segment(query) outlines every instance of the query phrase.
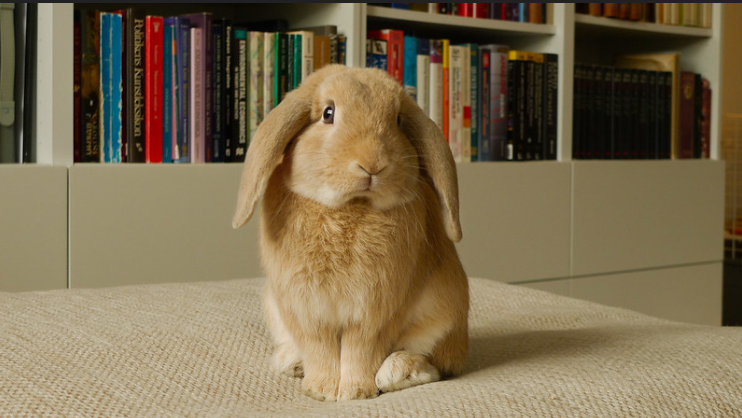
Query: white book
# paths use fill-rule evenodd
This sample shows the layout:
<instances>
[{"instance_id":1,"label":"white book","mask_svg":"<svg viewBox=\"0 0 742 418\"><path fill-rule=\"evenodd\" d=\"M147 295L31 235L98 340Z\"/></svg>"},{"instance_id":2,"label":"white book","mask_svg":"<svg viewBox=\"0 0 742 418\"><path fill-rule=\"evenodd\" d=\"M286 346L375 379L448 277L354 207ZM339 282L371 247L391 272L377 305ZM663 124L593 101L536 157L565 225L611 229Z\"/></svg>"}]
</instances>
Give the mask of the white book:
<instances>
[{"instance_id":1,"label":"white book","mask_svg":"<svg viewBox=\"0 0 742 418\"><path fill-rule=\"evenodd\" d=\"M462 112L461 119L461 154L462 162L471 162L471 48L467 45L462 45L462 71L461 96L462 100L461 107ZM467 112L469 116L467 118Z\"/></svg>"},{"instance_id":2,"label":"white book","mask_svg":"<svg viewBox=\"0 0 742 418\"><path fill-rule=\"evenodd\" d=\"M464 47L455 45L449 45L449 81L448 85L449 97L449 121L448 125L449 143L455 162L462 162L463 158L463 112L464 68Z\"/></svg>"},{"instance_id":3,"label":"white book","mask_svg":"<svg viewBox=\"0 0 742 418\"><path fill-rule=\"evenodd\" d=\"M262 122L264 114L264 100L263 96L264 88L264 78L263 74L264 66L264 41L263 32L251 31L248 34L249 47L248 58L249 83L248 92L248 137L250 142L254 136L258 126Z\"/></svg>"},{"instance_id":4,"label":"white book","mask_svg":"<svg viewBox=\"0 0 742 418\"><path fill-rule=\"evenodd\" d=\"M205 92L202 78L203 66L202 28L190 28L191 40L191 113L190 117L191 131L190 146L192 163L205 163L205 128L203 123L204 107L204 98Z\"/></svg>"},{"instance_id":5,"label":"white book","mask_svg":"<svg viewBox=\"0 0 742 418\"><path fill-rule=\"evenodd\" d=\"M442 43L437 40L431 40L430 88L429 93L430 102L429 117L442 129L443 127L443 75L442 50Z\"/></svg>"},{"instance_id":6,"label":"white book","mask_svg":"<svg viewBox=\"0 0 742 418\"><path fill-rule=\"evenodd\" d=\"M417 61L417 72L416 101L426 115L430 116L430 99L429 95L430 89L430 61L429 48L428 46L426 55L425 50L418 49L418 53L416 57ZM429 40L418 40L418 44L421 41L429 43Z\"/></svg>"},{"instance_id":7,"label":"white book","mask_svg":"<svg viewBox=\"0 0 742 418\"><path fill-rule=\"evenodd\" d=\"M275 75L275 34L272 32L264 32L264 49L263 84L264 88L263 95L263 118L265 118L273 107L275 95L274 89Z\"/></svg>"}]
</instances>

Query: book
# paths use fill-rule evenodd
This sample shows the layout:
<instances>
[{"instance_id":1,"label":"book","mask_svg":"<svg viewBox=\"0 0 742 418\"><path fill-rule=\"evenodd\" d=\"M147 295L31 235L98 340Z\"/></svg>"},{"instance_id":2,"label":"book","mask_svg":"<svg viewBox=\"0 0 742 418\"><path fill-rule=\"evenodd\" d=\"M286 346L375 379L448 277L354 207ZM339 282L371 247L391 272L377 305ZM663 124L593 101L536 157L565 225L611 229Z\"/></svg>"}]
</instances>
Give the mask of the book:
<instances>
[{"instance_id":1,"label":"book","mask_svg":"<svg viewBox=\"0 0 742 418\"><path fill-rule=\"evenodd\" d=\"M162 76L163 83L162 98L162 163L172 163L173 159L173 151L177 145L175 138L177 131L177 127L174 121L177 120L175 92L176 77L175 46L175 27L173 17L163 18L163 54L162 61L163 65Z\"/></svg>"},{"instance_id":2,"label":"book","mask_svg":"<svg viewBox=\"0 0 742 418\"><path fill-rule=\"evenodd\" d=\"M248 134L247 147L255 134L258 126L263 121L264 102L263 97L264 87L263 64L264 56L264 41L263 32L249 31L248 34L249 41L248 64L249 80L248 93Z\"/></svg>"},{"instance_id":3,"label":"book","mask_svg":"<svg viewBox=\"0 0 742 418\"><path fill-rule=\"evenodd\" d=\"M703 79L701 74L695 73L694 76L694 116L693 123L694 121L693 142L693 158L702 158L702 138L701 127L703 115L702 113L703 101Z\"/></svg>"},{"instance_id":4,"label":"book","mask_svg":"<svg viewBox=\"0 0 742 418\"><path fill-rule=\"evenodd\" d=\"M441 39L442 49L442 85L443 87L441 95L442 99L442 130L446 141L450 143L450 123L451 119L450 106L450 56L450 41L447 39Z\"/></svg>"},{"instance_id":5,"label":"book","mask_svg":"<svg viewBox=\"0 0 742 418\"><path fill-rule=\"evenodd\" d=\"M204 62L203 35L203 29L199 27L190 27L191 45L190 64L191 68L190 79L191 86L190 105L190 128L191 136L190 140L191 158L191 163L205 163L205 128L204 123L205 87L203 83Z\"/></svg>"},{"instance_id":6,"label":"book","mask_svg":"<svg viewBox=\"0 0 742 418\"><path fill-rule=\"evenodd\" d=\"M443 42L439 40L430 39L430 86L429 90L430 96L430 112L429 116L442 131L443 129Z\"/></svg>"},{"instance_id":7,"label":"book","mask_svg":"<svg viewBox=\"0 0 742 418\"><path fill-rule=\"evenodd\" d=\"M480 108L479 75L480 71L479 60L479 49L477 44L467 44L470 58L469 63L469 81L468 79L469 95L468 99L470 104L468 109L465 108L465 128L468 126L470 130L469 139L469 151L470 149L469 161L474 162L479 160L478 153L479 131L479 125L478 116L481 112Z\"/></svg>"},{"instance_id":8,"label":"book","mask_svg":"<svg viewBox=\"0 0 742 418\"><path fill-rule=\"evenodd\" d=\"M376 68L387 71L387 40L379 39L366 38L366 67L371 68Z\"/></svg>"},{"instance_id":9,"label":"book","mask_svg":"<svg viewBox=\"0 0 742 418\"><path fill-rule=\"evenodd\" d=\"M212 21L212 41L213 45L212 70L212 112L211 116L212 122L212 162L224 162L225 144L224 130L225 128L225 77L226 73L225 68L225 45L224 34L226 30L227 19L217 19Z\"/></svg>"},{"instance_id":10,"label":"book","mask_svg":"<svg viewBox=\"0 0 742 418\"><path fill-rule=\"evenodd\" d=\"M125 30L125 91L123 115L125 122L124 128L126 148L126 162L146 162L145 152L146 142L145 123L146 109L146 101L145 97L146 81L145 24L145 15L142 9L131 7L124 10L123 15Z\"/></svg>"},{"instance_id":11,"label":"book","mask_svg":"<svg viewBox=\"0 0 742 418\"><path fill-rule=\"evenodd\" d=\"M276 80L274 84L274 106L277 106L289 91L288 72L288 34L276 32L275 35L276 41L275 60L276 64L275 68L276 74Z\"/></svg>"},{"instance_id":12,"label":"book","mask_svg":"<svg viewBox=\"0 0 742 418\"><path fill-rule=\"evenodd\" d=\"M121 115L122 107L122 16L116 13L100 12L100 51L101 59L100 64L101 98L100 112L102 145L101 162L108 163L122 163L122 122Z\"/></svg>"},{"instance_id":13,"label":"book","mask_svg":"<svg viewBox=\"0 0 742 418\"><path fill-rule=\"evenodd\" d=\"M388 29L383 29L379 30L367 31L367 38L376 39L381 39L387 41L387 72L395 78L400 84L404 84L403 72L404 64L404 33L402 30Z\"/></svg>"},{"instance_id":14,"label":"book","mask_svg":"<svg viewBox=\"0 0 742 418\"><path fill-rule=\"evenodd\" d=\"M332 63L331 54L331 40L330 36L319 35L315 34L314 37L314 67L313 71L317 71L323 67Z\"/></svg>"},{"instance_id":15,"label":"book","mask_svg":"<svg viewBox=\"0 0 742 418\"><path fill-rule=\"evenodd\" d=\"M222 21L224 25L223 38L224 40L222 44L224 57L223 74L223 114L220 119L224 125L222 131L224 139L222 145L223 161L228 162L232 161L232 144L234 140L233 135L233 117L234 109L233 100L235 92L234 89L234 73L232 69L234 61L232 43L233 45L233 23L229 18Z\"/></svg>"},{"instance_id":16,"label":"book","mask_svg":"<svg viewBox=\"0 0 742 418\"><path fill-rule=\"evenodd\" d=\"M406 93L415 100L417 95L417 37L410 35L404 35L403 52L403 61L404 65L403 72L403 86Z\"/></svg>"},{"instance_id":17,"label":"book","mask_svg":"<svg viewBox=\"0 0 742 418\"><path fill-rule=\"evenodd\" d=\"M526 51L518 50L510 50L508 53L508 93L507 100L508 126L507 147L508 153L505 160L523 161L526 157L525 151L526 137L525 123L526 119L525 115L526 99L526 66L527 56Z\"/></svg>"},{"instance_id":18,"label":"book","mask_svg":"<svg viewBox=\"0 0 742 418\"><path fill-rule=\"evenodd\" d=\"M303 30L299 31L292 31L288 33L301 36L299 60L300 62L300 66L298 66L300 76L296 85L297 86L310 75L314 70L314 31Z\"/></svg>"},{"instance_id":19,"label":"book","mask_svg":"<svg viewBox=\"0 0 742 418\"><path fill-rule=\"evenodd\" d=\"M488 46L479 46L479 77L478 82L479 88L478 92L480 105L478 113L474 113L475 117L478 121L477 154L477 161L491 161L492 157L490 133L490 127L491 85L490 78L491 54Z\"/></svg>"},{"instance_id":20,"label":"book","mask_svg":"<svg viewBox=\"0 0 742 418\"><path fill-rule=\"evenodd\" d=\"M558 103L559 73L558 58L557 54L549 53L544 53L544 74L543 78L544 86L544 93L543 91L544 103L543 120L544 126L543 130L544 134L544 146L543 155L545 160L556 160L557 156L558 118ZM603 95L608 95L609 91L603 90ZM605 144L605 135L603 138Z\"/></svg>"},{"instance_id":21,"label":"book","mask_svg":"<svg viewBox=\"0 0 742 418\"><path fill-rule=\"evenodd\" d=\"M448 136L449 145L455 162L462 162L464 153L462 132L463 128L463 97L464 79L463 74L465 70L463 61L467 58L463 47L456 45L451 45L448 47L449 53L449 71L448 94L449 98L448 105L448 113L449 117L448 126Z\"/></svg>"},{"instance_id":22,"label":"book","mask_svg":"<svg viewBox=\"0 0 742 418\"><path fill-rule=\"evenodd\" d=\"M202 111L193 113L200 118L199 125L203 125L203 144L198 146L203 147L203 161L198 160L192 162L211 162L213 159L213 139L212 134L213 130L212 126L213 98L213 65L212 61L213 57L213 44L212 25L213 21L212 14L208 12L188 14L182 16L188 19L192 27L201 28L201 33L200 48L202 55L201 60L199 60L201 66L200 73L200 81L202 88Z\"/></svg>"},{"instance_id":23,"label":"book","mask_svg":"<svg viewBox=\"0 0 742 418\"><path fill-rule=\"evenodd\" d=\"M672 107L670 115L670 133L672 148L671 154L676 159L678 155L678 115L679 93L679 57L678 53L648 53L644 54L623 55L615 58L614 63L617 67L667 72L672 73L671 82L672 81L670 102Z\"/></svg>"},{"instance_id":24,"label":"book","mask_svg":"<svg viewBox=\"0 0 742 418\"><path fill-rule=\"evenodd\" d=\"M490 62L489 81L490 85L489 104L489 141L482 140L485 154L487 145L489 145L489 154L484 161L500 161L512 159L514 148L508 142L508 109L510 92L508 83L510 72L508 55L510 46L504 45L493 44L485 46L490 54Z\"/></svg>"},{"instance_id":25,"label":"book","mask_svg":"<svg viewBox=\"0 0 742 418\"><path fill-rule=\"evenodd\" d=\"M174 17L174 25L176 29L176 72L177 82L176 87L177 109L177 146L174 150L174 162L185 163L191 162L191 105L190 101L191 91L191 46L190 23L187 18L179 17Z\"/></svg>"},{"instance_id":26,"label":"book","mask_svg":"<svg viewBox=\"0 0 742 418\"><path fill-rule=\"evenodd\" d=\"M81 113L81 58L82 50L81 27L81 11L78 9L73 12L73 86L74 90L73 97L73 111L74 115L73 124L73 162L81 162L81 126L82 122ZM22 100L22 97L18 95L19 86L22 95L23 73L18 71L19 65L15 66L15 101ZM15 114L15 123L22 123L21 113L16 105ZM26 6L22 4L17 6L17 11ZM18 43L23 41L16 38L16 47L19 47ZM15 138L15 145L21 142ZM22 161L15 158L15 162ZM16 57L18 55L16 50Z\"/></svg>"},{"instance_id":27,"label":"book","mask_svg":"<svg viewBox=\"0 0 742 418\"><path fill-rule=\"evenodd\" d=\"M429 97L430 93L430 40L425 38L417 38L416 61L417 72L416 79L416 101L426 115L430 116L430 101Z\"/></svg>"},{"instance_id":28,"label":"book","mask_svg":"<svg viewBox=\"0 0 742 418\"><path fill-rule=\"evenodd\" d=\"M81 162L100 162L99 150L100 140L100 79L100 16L95 10L83 10L81 17L81 61L81 120Z\"/></svg>"},{"instance_id":29,"label":"book","mask_svg":"<svg viewBox=\"0 0 742 418\"><path fill-rule=\"evenodd\" d=\"M711 110L712 91L709 80L703 77L702 82L702 96L701 119L700 123L701 125L701 149L702 151L701 158L710 159L711 126Z\"/></svg>"},{"instance_id":30,"label":"book","mask_svg":"<svg viewBox=\"0 0 742 418\"><path fill-rule=\"evenodd\" d=\"M232 133L232 156L231 161L236 162L244 162L248 145L248 48L249 50L247 30L245 27L233 27L233 34L232 52L233 64L233 87L234 95L233 100Z\"/></svg>"},{"instance_id":31,"label":"book","mask_svg":"<svg viewBox=\"0 0 742 418\"><path fill-rule=\"evenodd\" d=\"M274 86L276 78L276 62L275 58L276 50L276 39L274 33L270 32L264 32L263 68L263 117L266 117L270 111L274 107L275 99L275 90Z\"/></svg>"},{"instance_id":32,"label":"book","mask_svg":"<svg viewBox=\"0 0 742 418\"><path fill-rule=\"evenodd\" d=\"M695 73L688 71L682 71L680 74L679 86L680 90L679 107L679 127L676 157L682 159L694 158L695 112Z\"/></svg>"},{"instance_id":33,"label":"book","mask_svg":"<svg viewBox=\"0 0 742 418\"><path fill-rule=\"evenodd\" d=\"M163 159L162 151L163 145L163 62L164 24L162 16L145 16L145 71L146 81L144 85L145 89L145 144L144 148L145 154L145 161L149 163L161 163Z\"/></svg>"}]
</instances>

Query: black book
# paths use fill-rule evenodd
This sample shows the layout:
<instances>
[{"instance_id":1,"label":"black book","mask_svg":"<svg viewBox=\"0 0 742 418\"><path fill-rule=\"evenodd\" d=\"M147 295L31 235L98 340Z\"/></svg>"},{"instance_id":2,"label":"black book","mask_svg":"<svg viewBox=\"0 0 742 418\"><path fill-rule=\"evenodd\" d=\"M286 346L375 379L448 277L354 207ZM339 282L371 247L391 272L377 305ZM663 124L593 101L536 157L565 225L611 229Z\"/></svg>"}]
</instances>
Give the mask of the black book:
<instances>
[{"instance_id":1,"label":"black book","mask_svg":"<svg viewBox=\"0 0 742 418\"><path fill-rule=\"evenodd\" d=\"M145 147L145 33L145 13L137 8L126 8L124 16L125 45L124 49L125 59L125 87L124 108L122 113L126 155L126 162L146 162Z\"/></svg>"},{"instance_id":2,"label":"black book","mask_svg":"<svg viewBox=\"0 0 742 418\"><path fill-rule=\"evenodd\" d=\"M80 114L81 120L81 162L99 162L100 131L99 126L100 90L99 80L100 48L99 13L95 10L83 10L81 16L81 109Z\"/></svg>"},{"instance_id":3,"label":"black book","mask_svg":"<svg viewBox=\"0 0 742 418\"><path fill-rule=\"evenodd\" d=\"M558 99L558 88L559 84L558 75L558 55L549 53L544 54L544 75L543 79L544 85L544 91L543 95L544 105L543 117L544 129L544 148L543 153L544 159L551 160L556 160L557 155Z\"/></svg>"}]
</instances>

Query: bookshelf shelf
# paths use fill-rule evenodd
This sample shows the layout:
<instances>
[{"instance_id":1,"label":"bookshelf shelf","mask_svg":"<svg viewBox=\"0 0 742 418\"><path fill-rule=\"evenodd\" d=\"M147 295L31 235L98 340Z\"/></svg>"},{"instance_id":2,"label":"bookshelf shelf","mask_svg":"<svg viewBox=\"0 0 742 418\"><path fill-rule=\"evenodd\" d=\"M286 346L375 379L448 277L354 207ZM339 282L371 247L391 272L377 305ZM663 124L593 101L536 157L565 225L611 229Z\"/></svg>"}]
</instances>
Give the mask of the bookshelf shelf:
<instances>
[{"instance_id":1,"label":"bookshelf shelf","mask_svg":"<svg viewBox=\"0 0 742 418\"><path fill-rule=\"evenodd\" d=\"M677 37L685 37L694 38L711 37L713 33L712 29L669 25L645 22L631 21L595 16L580 14L576 14L575 19L576 29L580 34L589 35L595 31L616 36L622 36L643 35L652 36L663 35Z\"/></svg>"}]
</instances>

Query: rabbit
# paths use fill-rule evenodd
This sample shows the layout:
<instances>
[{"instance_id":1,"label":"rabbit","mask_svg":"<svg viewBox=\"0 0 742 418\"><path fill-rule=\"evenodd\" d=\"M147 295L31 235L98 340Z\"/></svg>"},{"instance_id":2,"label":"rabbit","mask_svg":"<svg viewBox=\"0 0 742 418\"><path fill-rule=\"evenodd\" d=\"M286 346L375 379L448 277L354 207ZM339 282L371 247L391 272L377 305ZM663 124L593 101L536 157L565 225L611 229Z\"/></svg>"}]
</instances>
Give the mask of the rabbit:
<instances>
[{"instance_id":1,"label":"rabbit","mask_svg":"<svg viewBox=\"0 0 742 418\"><path fill-rule=\"evenodd\" d=\"M308 77L265 117L251 140L243 167L233 228L238 228L249 221L258 201L262 198L260 233L261 261L267 276L264 298L264 314L276 347L270 363L275 371L302 378L302 392L316 399L326 401L374 398L382 393L440 380L462 373L468 346L469 291L467 278L454 244L463 238L459 218L457 172L450 149L438 126L429 119L395 79L379 69L346 67L338 64L324 67Z\"/></svg>"}]
</instances>

